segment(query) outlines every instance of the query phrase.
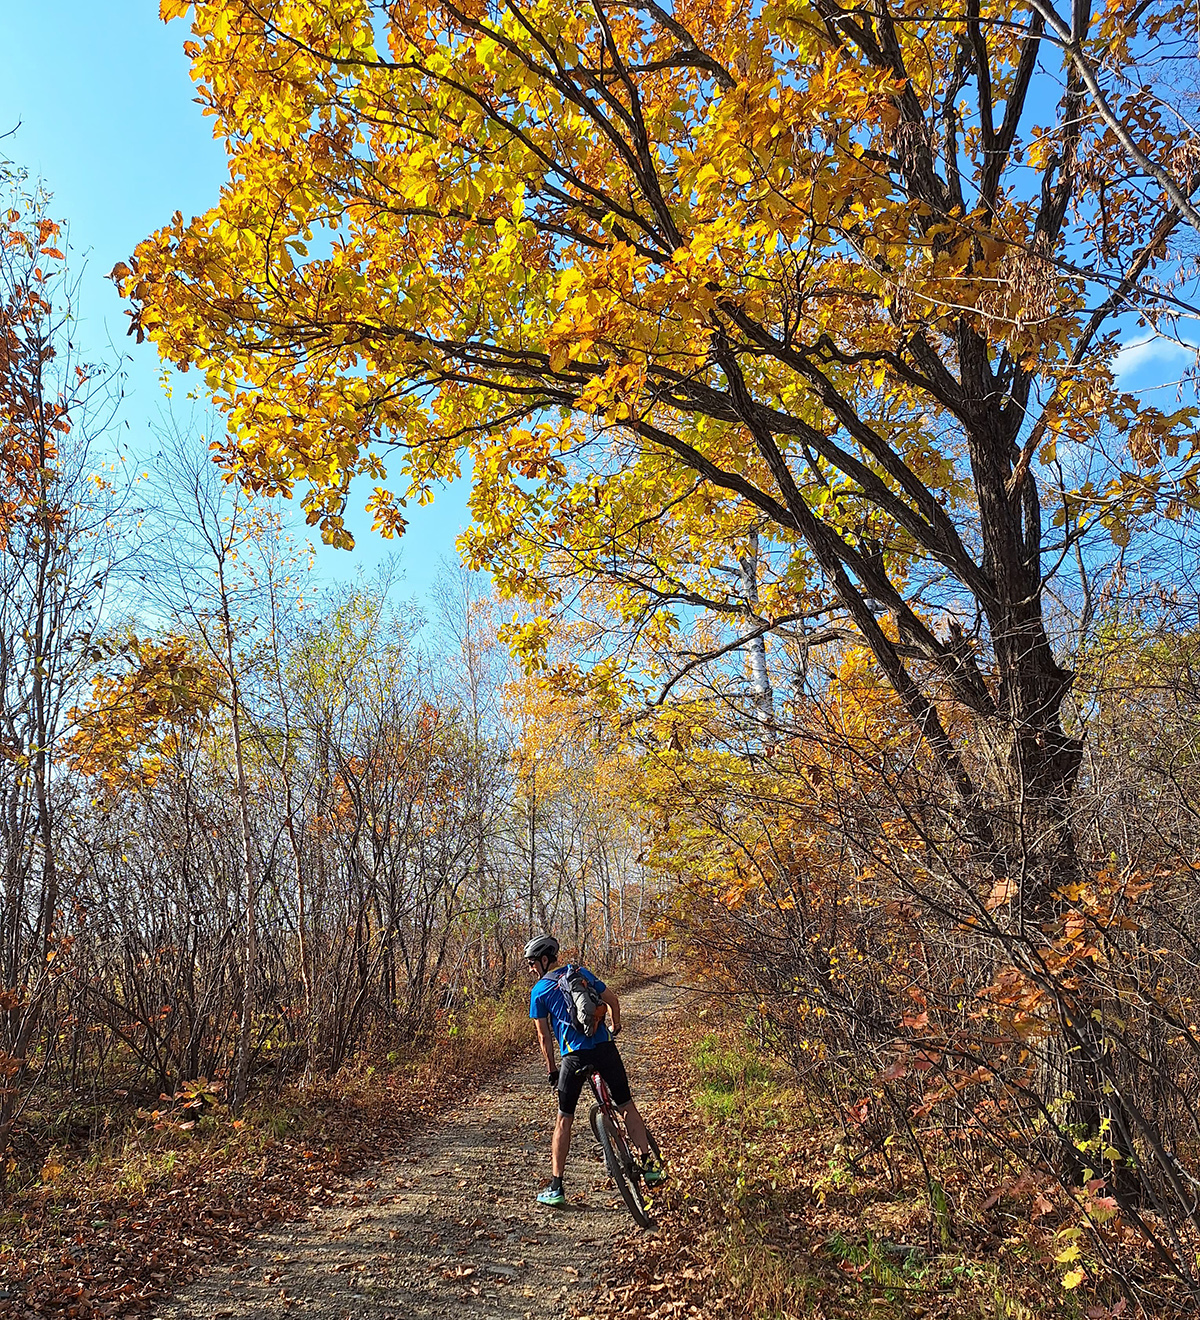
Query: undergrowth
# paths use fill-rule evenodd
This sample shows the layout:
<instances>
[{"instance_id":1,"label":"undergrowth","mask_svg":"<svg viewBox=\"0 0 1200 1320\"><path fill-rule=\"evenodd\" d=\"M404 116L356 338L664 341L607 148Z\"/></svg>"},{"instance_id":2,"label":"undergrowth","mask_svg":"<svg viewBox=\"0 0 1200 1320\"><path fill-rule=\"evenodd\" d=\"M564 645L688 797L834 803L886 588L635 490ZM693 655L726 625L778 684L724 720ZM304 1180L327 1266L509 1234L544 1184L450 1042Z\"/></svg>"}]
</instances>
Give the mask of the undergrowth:
<instances>
[{"instance_id":1,"label":"undergrowth","mask_svg":"<svg viewBox=\"0 0 1200 1320\"><path fill-rule=\"evenodd\" d=\"M866 1154L849 1115L840 1114L801 1082L799 1074L764 1053L747 1023L711 1024L694 1018L668 1023L656 1039L660 1088L673 1098L649 1111L673 1177L654 1208L659 1230L653 1237L631 1231L617 1250L616 1281L593 1297L587 1313L593 1320L663 1320L666 1316L724 1314L759 1320L944 1317L948 1320L1030 1320L1050 1314L1068 1320L1098 1320L1128 1312L1119 1292L1100 1286L1065 1288L1058 1260L1066 1214L1032 1215L999 1195L988 1207L972 1206L952 1183L952 1169L924 1168L894 1136Z\"/></svg>"}]
</instances>

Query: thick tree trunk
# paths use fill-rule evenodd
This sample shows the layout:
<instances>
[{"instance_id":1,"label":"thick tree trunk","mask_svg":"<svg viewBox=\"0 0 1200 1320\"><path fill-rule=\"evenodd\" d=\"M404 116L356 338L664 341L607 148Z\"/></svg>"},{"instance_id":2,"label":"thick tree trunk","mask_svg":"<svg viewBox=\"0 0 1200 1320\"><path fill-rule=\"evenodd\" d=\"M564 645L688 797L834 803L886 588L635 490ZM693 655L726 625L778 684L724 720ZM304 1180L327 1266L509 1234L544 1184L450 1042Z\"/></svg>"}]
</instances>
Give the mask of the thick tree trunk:
<instances>
[{"instance_id":1,"label":"thick tree trunk","mask_svg":"<svg viewBox=\"0 0 1200 1320\"><path fill-rule=\"evenodd\" d=\"M1082 756L1082 743L1063 733L1056 714L1039 727L989 721L978 726L985 759L982 789L991 830L993 900L1009 903L1019 936L1037 938L1038 928L1053 918L1056 908L1054 893L1078 879L1079 865L1071 823L1071 800Z\"/></svg>"},{"instance_id":2,"label":"thick tree trunk","mask_svg":"<svg viewBox=\"0 0 1200 1320\"><path fill-rule=\"evenodd\" d=\"M1061 932L1060 921L1069 903L1063 892L1083 878L1072 825L1072 800L1082 759L1083 743L1063 730L1062 708L1075 676L1056 661L1044 626L1040 495L1033 475L1014 466L1021 409L996 410L968 437L979 505L984 574L993 591L981 601L990 629L995 669L995 711L977 712L976 726L983 755L980 793L990 832L991 865L985 869L986 900L1005 936L1004 955L1046 992L1046 1028L1035 1087L1036 1099L1058 1133L1054 1159L1074 1178L1095 1176L1101 1160L1082 1158L1076 1142L1101 1136L1121 1153L1109 1179L1113 1190L1127 1197L1137 1194L1129 1126L1113 1079L1111 1060L1085 974L1061 978L1046 955ZM980 400L993 397L995 385L981 342L964 331L960 344L964 382Z\"/></svg>"},{"instance_id":3,"label":"thick tree trunk","mask_svg":"<svg viewBox=\"0 0 1200 1320\"><path fill-rule=\"evenodd\" d=\"M1006 955L1046 991L1046 1026L1034 1090L1057 1138L1050 1158L1077 1182L1093 1178L1106 1166L1109 1190L1128 1203L1141 1199L1130 1127L1102 1025L1094 1013L1097 998L1084 970L1057 978L1047 952L1062 933L1060 923L1071 902L1064 892L1084 878L1072 825L1072 799L1082 758L1083 743L1063 730L1060 711L1073 677L1054 661L1041 624L1036 595L1019 625L996 637L1002 718L980 724L980 743L984 750L983 790L993 831L993 861L987 881L993 885L987 903L1008 930ZM1116 1149L1120 1157L1111 1163L1100 1158L1100 1148Z\"/></svg>"},{"instance_id":4,"label":"thick tree trunk","mask_svg":"<svg viewBox=\"0 0 1200 1320\"><path fill-rule=\"evenodd\" d=\"M995 711L980 723L985 755L984 781L999 848L1006 863L1005 874L1017 886L1016 905L1022 921L1045 919L1054 888L1073 879L1077 864L1069 817L1069 804L1082 758L1082 743L1063 731L1060 712L1075 676L1057 663L1046 633L1043 615L1040 496L1033 478L1027 473L1015 489L1009 489L1018 420L1001 417L970 437L971 458L979 500L984 575L993 587L988 598L980 601L988 619L995 659ZM988 396L994 386L986 361L973 362L980 398ZM1069 873L1056 876L1064 865Z\"/></svg>"}]
</instances>

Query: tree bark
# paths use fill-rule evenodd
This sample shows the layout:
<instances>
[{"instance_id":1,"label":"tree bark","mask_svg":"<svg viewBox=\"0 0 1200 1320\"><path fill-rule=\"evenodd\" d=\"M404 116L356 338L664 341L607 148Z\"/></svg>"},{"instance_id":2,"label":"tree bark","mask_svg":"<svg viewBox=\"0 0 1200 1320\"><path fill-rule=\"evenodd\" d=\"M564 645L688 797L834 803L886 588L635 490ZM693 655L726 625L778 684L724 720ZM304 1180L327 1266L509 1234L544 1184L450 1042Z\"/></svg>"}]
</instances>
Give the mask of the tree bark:
<instances>
[{"instance_id":1,"label":"tree bark","mask_svg":"<svg viewBox=\"0 0 1200 1320\"><path fill-rule=\"evenodd\" d=\"M253 1046L253 1035L257 990L257 880L250 820L249 789L244 760L241 721L240 685L233 646L233 633L223 564L218 561L218 571L225 656L230 684L231 723L240 825L244 895L244 944L243 995L231 1107L235 1113L240 1112L247 1097Z\"/></svg>"}]
</instances>

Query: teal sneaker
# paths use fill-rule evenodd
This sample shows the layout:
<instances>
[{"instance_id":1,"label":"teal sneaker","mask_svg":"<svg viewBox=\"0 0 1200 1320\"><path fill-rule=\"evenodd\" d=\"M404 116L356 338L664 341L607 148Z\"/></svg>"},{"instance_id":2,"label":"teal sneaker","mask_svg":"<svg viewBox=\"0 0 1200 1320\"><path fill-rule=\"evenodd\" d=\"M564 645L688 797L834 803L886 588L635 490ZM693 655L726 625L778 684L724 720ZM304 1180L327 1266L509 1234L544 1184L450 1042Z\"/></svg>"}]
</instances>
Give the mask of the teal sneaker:
<instances>
[{"instance_id":1,"label":"teal sneaker","mask_svg":"<svg viewBox=\"0 0 1200 1320\"><path fill-rule=\"evenodd\" d=\"M540 1191L537 1195L536 1200L539 1204L554 1208L562 1208L566 1203L567 1199L564 1192L561 1188L556 1189L548 1186Z\"/></svg>"},{"instance_id":2,"label":"teal sneaker","mask_svg":"<svg viewBox=\"0 0 1200 1320\"><path fill-rule=\"evenodd\" d=\"M647 1187L656 1187L667 1181L667 1173L659 1158L650 1152L642 1162L642 1179Z\"/></svg>"}]
</instances>

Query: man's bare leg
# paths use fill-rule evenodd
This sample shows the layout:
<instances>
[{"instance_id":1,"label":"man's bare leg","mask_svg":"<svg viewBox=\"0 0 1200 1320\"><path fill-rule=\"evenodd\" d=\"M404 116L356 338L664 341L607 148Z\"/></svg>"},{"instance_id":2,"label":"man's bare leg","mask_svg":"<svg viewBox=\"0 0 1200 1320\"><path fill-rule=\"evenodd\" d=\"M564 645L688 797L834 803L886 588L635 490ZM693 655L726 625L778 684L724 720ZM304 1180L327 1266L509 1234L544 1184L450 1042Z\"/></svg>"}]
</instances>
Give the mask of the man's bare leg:
<instances>
[{"instance_id":1,"label":"man's bare leg","mask_svg":"<svg viewBox=\"0 0 1200 1320\"><path fill-rule=\"evenodd\" d=\"M649 1147L645 1123L632 1099L621 1110L631 1140L644 1159L648 1155Z\"/></svg>"},{"instance_id":2,"label":"man's bare leg","mask_svg":"<svg viewBox=\"0 0 1200 1320\"><path fill-rule=\"evenodd\" d=\"M552 1139L552 1176L562 1178L570 1146L573 1116L559 1112Z\"/></svg>"}]
</instances>

